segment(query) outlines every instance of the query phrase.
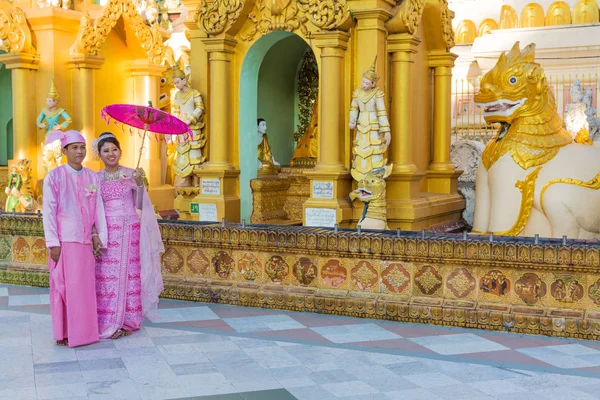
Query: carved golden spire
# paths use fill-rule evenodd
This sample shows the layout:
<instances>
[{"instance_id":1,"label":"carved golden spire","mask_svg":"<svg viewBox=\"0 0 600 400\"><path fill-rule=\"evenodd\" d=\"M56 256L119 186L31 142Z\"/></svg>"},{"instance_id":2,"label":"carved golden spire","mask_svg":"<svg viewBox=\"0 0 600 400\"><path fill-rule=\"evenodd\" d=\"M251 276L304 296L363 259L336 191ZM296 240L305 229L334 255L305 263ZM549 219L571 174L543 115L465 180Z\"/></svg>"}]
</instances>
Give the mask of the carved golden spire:
<instances>
[{"instance_id":1,"label":"carved golden spire","mask_svg":"<svg viewBox=\"0 0 600 400\"><path fill-rule=\"evenodd\" d=\"M377 57L376 55L372 65L363 75L363 77L368 79L372 82L375 83L378 81L379 77L376 72L376 67Z\"/></svg>"},{"instance_id":2,"label":"carved golden spire","mask_svg":"<svg viewBox=\"0 0 600 400\"><path fill-rule=\"evenodd\" d=\"M54 81L52 81L50 88L46 97L49 98L56 99L54 100L59 100L59 95L56 87L54 83Z\"/></svg>"}]
</instances>

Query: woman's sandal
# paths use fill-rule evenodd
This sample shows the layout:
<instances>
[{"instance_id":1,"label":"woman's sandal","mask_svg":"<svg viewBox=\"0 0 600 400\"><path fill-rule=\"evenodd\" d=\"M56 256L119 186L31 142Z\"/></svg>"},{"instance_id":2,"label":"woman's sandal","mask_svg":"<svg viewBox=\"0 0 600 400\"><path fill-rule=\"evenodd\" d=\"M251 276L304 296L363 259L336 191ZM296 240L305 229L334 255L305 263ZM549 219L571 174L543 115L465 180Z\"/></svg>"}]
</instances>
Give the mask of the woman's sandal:
<instances>
[{"instance_id":1,"label":"woman's sandal","mask_svg":"<svg viewBox=\"0 0 600 400\"><path fill-rule=\"evenodd\" d=\"M122 329L118 329L111 337L111 339L115 340L124 335L124 333Z\"/></svg>"}]
</instances>

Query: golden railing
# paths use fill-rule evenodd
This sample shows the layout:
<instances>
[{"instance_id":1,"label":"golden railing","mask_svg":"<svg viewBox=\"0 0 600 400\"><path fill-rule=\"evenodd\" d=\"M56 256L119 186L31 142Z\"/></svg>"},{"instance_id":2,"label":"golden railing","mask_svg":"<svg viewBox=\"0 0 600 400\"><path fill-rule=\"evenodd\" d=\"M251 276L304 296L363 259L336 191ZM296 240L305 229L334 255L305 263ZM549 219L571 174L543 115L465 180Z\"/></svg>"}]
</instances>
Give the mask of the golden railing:
<instances>
[{"instance_id":1,"label":"golden railing","mask_svg":"<svg viewBox=\"0 0 600 400\"><path fill-rule=\"evenodd\" d=\"M479 90L480 77L469 79L458 79L453 82L452 107L452 141L464 139L486 142L497 132L497 125L489 125L484 121L482 109L476 106L474 102L474 96ZM548 83L555 98L558 112L564 120L564 115L567 104L571 103L570 93L571 87L576 80L580 81L583 94L589 89L591 97L591 107L597 108L597 102L599 83L598 73L590 73L586 74L556 74L547 76Z\"/></svg>"}]
</instances>

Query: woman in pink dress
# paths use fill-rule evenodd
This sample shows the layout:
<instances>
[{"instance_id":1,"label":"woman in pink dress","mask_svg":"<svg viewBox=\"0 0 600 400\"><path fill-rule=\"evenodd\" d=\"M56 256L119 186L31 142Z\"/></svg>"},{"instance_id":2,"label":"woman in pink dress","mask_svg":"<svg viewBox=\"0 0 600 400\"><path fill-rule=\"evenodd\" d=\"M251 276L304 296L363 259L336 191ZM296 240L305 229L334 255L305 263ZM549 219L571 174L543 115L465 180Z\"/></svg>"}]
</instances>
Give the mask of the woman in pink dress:
<instances>
[{"instance_id":1,"label":"woman in pink dress","mask_svg":"<svg viewBox=\"0 0 600 400\"><path fill-rule=\"evenodd\" d=\"M105 132L98 139L94 146L104 164L105 168L97 173L100 183L100 192L104 205L108 231L108 240L96 263L96 285L99 331L100 338L104 339L109 338L116 339L130 334L141 327L142 315L148 315L156 311L158 303L158 297L163 288L160 264L160 254L164 250L154 210L144 186L141 170L133 170L120 165L121 150L119 142L111 133Z\"/></svg>"}]
</instances>

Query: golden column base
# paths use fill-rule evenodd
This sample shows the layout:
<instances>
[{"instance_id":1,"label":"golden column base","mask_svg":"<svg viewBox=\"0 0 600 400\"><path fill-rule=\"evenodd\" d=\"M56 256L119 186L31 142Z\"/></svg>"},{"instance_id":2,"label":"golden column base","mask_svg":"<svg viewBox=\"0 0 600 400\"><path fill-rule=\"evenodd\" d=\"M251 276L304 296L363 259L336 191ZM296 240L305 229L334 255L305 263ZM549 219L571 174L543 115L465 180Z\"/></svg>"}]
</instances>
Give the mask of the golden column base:
<instances>
[{"instance_id":1,"label":"golden column base","mask_svg":"<svg viewBox=\"0 0 600 400\"><path fill-rule=\"evenodd\" d=\"M200 177L200 190L196 196L188 202L184 199L179 201L179 195L176 200L176 209L181 210L189 210L191 203L203 204L212 209L209 212L216 209L217 216L215 220L220 221L224 218L230 222L240 222L240 200L238 192L239 182L239 170L214 170L204 167L199 167L194 170L194 174ZM205 217L201 216L192 216L191 220L197 218L202 221ZM197 169L201 171L196 172Z\"/></svg>"}]
</instances>

